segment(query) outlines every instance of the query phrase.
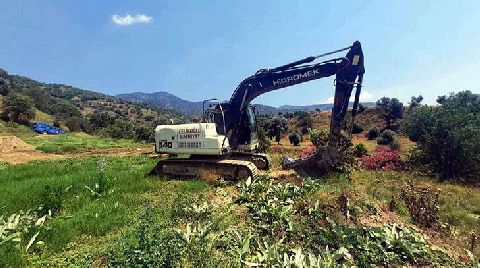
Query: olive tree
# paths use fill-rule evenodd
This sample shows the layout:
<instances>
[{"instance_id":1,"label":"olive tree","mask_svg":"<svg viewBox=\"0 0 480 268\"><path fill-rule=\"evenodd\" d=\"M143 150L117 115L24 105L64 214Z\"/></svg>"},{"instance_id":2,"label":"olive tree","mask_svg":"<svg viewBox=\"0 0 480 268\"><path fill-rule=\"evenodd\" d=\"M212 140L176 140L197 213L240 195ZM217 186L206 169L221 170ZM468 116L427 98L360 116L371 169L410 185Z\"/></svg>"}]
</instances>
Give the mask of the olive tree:
<instances>
[{"instance_id":1,"label":"olive tree","mask_svg":"<svg viewBox=\"0 0 480 268\"><path fill-rule=\"evenodd\" d=\"M380 110L380 117L385 121L387 129L391 129L393 123L398 119L402 118L403 112L403 103L398 100L397 98L392 98L384 97L379 100L376 103L377 108Z\"/></svg>"}]
</instances>

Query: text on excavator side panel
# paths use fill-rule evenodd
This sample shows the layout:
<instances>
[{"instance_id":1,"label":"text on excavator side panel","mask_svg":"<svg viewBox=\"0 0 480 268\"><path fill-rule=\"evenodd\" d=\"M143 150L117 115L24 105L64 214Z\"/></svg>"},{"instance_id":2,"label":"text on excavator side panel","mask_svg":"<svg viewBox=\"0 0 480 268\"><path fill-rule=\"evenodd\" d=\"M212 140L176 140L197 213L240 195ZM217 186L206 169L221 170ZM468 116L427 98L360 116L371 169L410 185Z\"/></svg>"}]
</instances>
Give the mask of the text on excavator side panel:
<instances>
[{"instance_id":1,"label":"text on excavator side panel","mask_svg":"<svg viewBox=\"0 0 480 268\"><path fill-rule=\"evenodd\" d=\"M299 74L283 78L279 79L273 81L273 86L278 85L286 83L295 81L300 79L304 79L315 75L319 74L319 70L318 69L314 69L306 72L302 74Z\"/></svg>"}]
</instances>

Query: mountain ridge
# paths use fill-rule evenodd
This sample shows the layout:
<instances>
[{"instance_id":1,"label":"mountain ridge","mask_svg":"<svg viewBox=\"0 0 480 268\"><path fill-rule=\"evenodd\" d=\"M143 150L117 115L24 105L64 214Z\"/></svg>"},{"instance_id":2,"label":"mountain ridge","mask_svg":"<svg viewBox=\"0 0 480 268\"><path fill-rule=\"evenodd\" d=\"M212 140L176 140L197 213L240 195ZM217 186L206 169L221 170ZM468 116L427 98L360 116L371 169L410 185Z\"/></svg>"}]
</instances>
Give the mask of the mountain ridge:
<instances>
[{"instance_id":1,"label":"mountain ridge","mask_svg":"<svg viewBox=\"0 0 480 268\"><path fill-rule=\"evenodd\" d=\"M203 110L203 101L189 101L176 96L173 94L166 91L159 91L151 93L140 92L126 93L116 95L114 96L127 101L142 103L155 106L156 107L166 109L175 109L189 116L197 116L202 114ZM264 114L276 114L280 112L311 111L319 110L322 111L327 111L332 110L333 104L325 103L327 104L297 105L284 105L277 107L261 104L253 104L259 113ZM373 102L362 102L363 105L368 107L376 105ZM351 107L353 103L351 101L349 105Z\"/></svg>"}]
</instances>

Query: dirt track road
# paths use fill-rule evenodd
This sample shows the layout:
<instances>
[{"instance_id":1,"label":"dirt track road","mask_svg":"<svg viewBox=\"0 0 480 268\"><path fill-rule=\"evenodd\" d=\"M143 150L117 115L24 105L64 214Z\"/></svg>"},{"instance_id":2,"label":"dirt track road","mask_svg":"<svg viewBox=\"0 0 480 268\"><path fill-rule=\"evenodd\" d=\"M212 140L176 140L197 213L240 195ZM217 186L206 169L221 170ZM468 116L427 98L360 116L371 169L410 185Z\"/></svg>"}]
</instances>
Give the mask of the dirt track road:
<instances>
[{"instance_id":1,"label":"dirt track road","mask_svg":"<svg viewBox=\"0 0 480 268\"><path fill-rule=\"evenodd\" d=\"M81 158L91 156L113 156L122 157L153 153L153 148L147 146L138 148L128 147L111 148L103 149L96 149L88 151L68 153L69 154L54 154L46 153L36 150L33 146L26 143L15 136L0 136L0 161L6 162L12 164L20 164L35 160L61 159L72 158Z\"/></svg>"}]
</instances>

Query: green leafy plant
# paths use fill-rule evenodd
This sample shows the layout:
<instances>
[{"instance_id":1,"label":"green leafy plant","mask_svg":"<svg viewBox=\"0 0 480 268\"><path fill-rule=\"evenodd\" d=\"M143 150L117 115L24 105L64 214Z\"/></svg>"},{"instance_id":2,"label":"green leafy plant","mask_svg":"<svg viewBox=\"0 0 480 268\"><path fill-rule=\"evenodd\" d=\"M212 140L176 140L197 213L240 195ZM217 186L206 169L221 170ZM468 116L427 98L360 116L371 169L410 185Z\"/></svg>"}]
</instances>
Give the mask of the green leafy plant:
<instances>
[{"instance_id":1,"label":"green leafy plant","mask_svg":"<svg viewBox=\"0 0 480 268\"><path fill-rule=\"evenodd\" d=\"M396 139L396 135L394 131L387 129L382 132L376 140L378 145L388 145L392 144L395 140Z\"/></svg>"},{"instance_id":2,"label":"green leafy plant","mask_svg":"<svg viewBox=\"0 0 480 268\"><path fill-rule=\"evenodd\" d=\"M324 147L328 144L329 138L329 134L327 130L325 129L310 129L309 131L310 139L314 146L318 148Z\"/></svg>"},{"instance_id":3,"label":"green leafy plant","mask_svg":"<svg viewBox=\"0 0 480 268\"><path fill-rule=\"evenodd\" d=\"M358 158L364 157L363 156L368 154L368 150L364 144L362 143L358 144L356 144L353 148L353 155Z\"/></svg>"},{"instance_id":4,"label":"green leafy plant","mask_svg":"<svg viewBox=\"0 0 480 268\"><path fill-rule=\"evenodd\" d=\"M40 200L41 204L40 208L40 212L44 214L55 214L59 212L62 206L63 200L62 196L63 196L64 191L61 187L57 186L54 186L46 185L43 190L40 196Z\"/></svg>"},{"instance_id":5,"label":"green leafy plant","mask_svg":"<svg viewBox=\"0 0 480 268\"><path fill-rule=\"evenodd\" d=\"M92 198L98 198L104 196L113 191L113 189L110 189L112 184L112 182L109 177L106 176L105 171L106 165L107 167L106 161L103 157L98 163L97 168L97 173L95 179L95 183L93 187L90 187L85 185L85 188L87 188L91 194Z\"/></svg>"},{"instance_id":6,"label":"green leafy plant","mask_svg":"<svg viewBox=\"0 0 480 268\"><path fill-rule=\"evenodd\" d=\"M36 239L41 232L45 221L52 215L46 214L40 214L36 211L29 210L27 211L22 211L6 216L0 214L0 266L5 267L22 265L23 261L22 254L24 254L32 248L38 245L42 245L44 242Z\"/></svg>"},{"instance_id":7,"label":"green leafy plant","mask_svg":"<svg viewBox=\"0 0 480 268\"><path fill-rule=\"evenodd\" d=\"M371 128L368 132L366 136L368 140L372 140L377 138L379 136L380 132L380 130L376 127L372 127L374 128Z\"/></svg>"},{"instance_id":8,"label":"green leafy plant","mask_svg":"<svg viewBox=\"0 0 480 268\"><path fill-rule=\"evenodd\" d=\"M393 98L383 97L376 102L376 105L380 112L380 116L384 121L385 119L386 127L387 129L391 129L396 120L402 118L403 112L403 103L398 100L399 99Z\"/></svg>"}]
</instances>

